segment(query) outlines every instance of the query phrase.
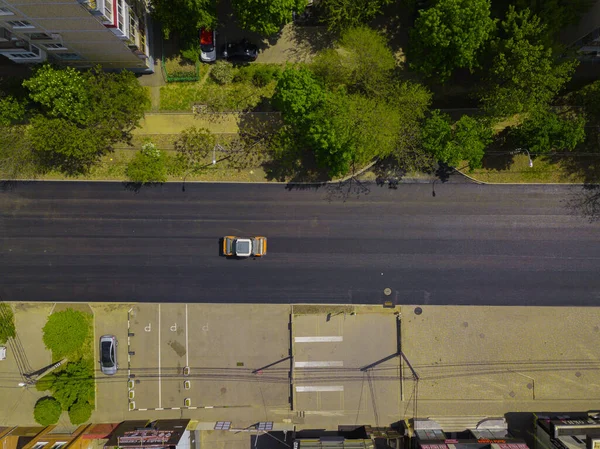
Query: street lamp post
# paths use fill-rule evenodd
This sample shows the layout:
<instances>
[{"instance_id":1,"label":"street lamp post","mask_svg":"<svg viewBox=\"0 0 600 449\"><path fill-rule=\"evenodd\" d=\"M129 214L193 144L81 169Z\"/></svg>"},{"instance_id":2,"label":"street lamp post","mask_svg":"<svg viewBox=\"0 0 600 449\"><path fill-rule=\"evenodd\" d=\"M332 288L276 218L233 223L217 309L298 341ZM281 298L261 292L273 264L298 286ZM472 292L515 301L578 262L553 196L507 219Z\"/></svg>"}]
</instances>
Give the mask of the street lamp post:
<instances>
[{"instance_id":1,"label":"street lamp post","mask_svg":"<svg viewBox=\"0 0 600 449\"><path fill-rule=\"evenodd\" d=\"M514 151L516 152L523 151L527 153L529 160L529 167L533 167L533 162L530 154L528 150L523 148L518 148Z\"/></svg>"}]
</instances>

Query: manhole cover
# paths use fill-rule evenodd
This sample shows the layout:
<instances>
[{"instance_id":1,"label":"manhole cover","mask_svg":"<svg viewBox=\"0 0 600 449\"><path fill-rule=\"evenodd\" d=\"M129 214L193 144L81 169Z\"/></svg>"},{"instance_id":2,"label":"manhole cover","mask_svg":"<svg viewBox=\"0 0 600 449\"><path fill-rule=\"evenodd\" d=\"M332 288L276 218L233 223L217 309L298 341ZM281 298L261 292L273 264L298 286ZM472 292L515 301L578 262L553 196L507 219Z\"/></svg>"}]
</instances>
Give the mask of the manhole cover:
<instances>
[{"instance_id":1,"label":"manhole cover","mask_svg":"<svg viewBox=\"0 0 600 449\"><path fill-rule=\"evenodd\" d=\"M422 309L421 307L417 307L414 309L414 313L417 315L421 315L422 313Z\"/></svg>"},{"instance_id":2,"label":"manhole cover","mask_svg":"<svg viewBox=\"0 0 600 449\"><path fill-rule=\"evenodd\" d=\"M391 291L392 292L390 288L385 288L384 290L384 294L387 296L391 295Z\"/></svg>"}]
</instances>

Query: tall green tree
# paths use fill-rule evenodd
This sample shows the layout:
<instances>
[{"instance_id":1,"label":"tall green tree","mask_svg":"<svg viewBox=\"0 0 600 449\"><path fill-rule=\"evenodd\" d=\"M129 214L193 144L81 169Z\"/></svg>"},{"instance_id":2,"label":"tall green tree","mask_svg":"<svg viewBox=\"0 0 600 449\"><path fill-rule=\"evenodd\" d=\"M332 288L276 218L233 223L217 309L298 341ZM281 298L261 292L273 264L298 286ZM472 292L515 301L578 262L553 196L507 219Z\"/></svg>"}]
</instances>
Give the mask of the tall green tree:
<instances>
[{"instance_id":1,"label":"tall green tree","mask_svg":"<svg viewBox=\"0 0 600 449\"><path fill-rule=\"evenodd\" d=\"M236 16L242 28L259 34L265 36L269 36L278 32L284 24L292 21L292 11L301 12L307 7L308 0L230 0Z\"/></svg>"},{"instance_id":2,"label":"tall green tree","mask_svg":"<svg viewBox=\"0 0 600 449\"><path fill-rule=\"evenodd\" d=\"M335 89L340 86L344 86L351 92L358 92L371 96L386 96L392 81L392 74L396 64L394 56L384 36L380 33L366 26L358 26L344 30L334 49L326 49L317 54L310 70L330 89Z\"/></svg>"},{"instance_id":3,"label":"tall green tree","mask_svg":"<svg viewBox=\"0 0 600 449\"><path fill-rule=\"evenodd\" d=\"M384 5L391 3L392 0L321 0L318 6L325 18L324 20L330 31L338 31L368 23L372 19L379 13Z\"/></svg>"},{"instance_id":4,"label":"tall green tree","mask_svg":"<svg viewBox=\"0 0 600 449\"><path fill-rule=\"evenodd\" d=\"M481 166L485 148L491 142L492 132L485 124L469 116L462 116L453 126L449 116L436 110L425 123L423 129L422 146L439 161L455 167L463 161L468 161L470 168L476 168Z\"/></svg>"},{"instance_id":5,"label":"tall green tree","mask_svg":"<svg viewBox=\"0 0 600 449\"><path fill-rule=\"evenodd\" d=\"M23 84L29 91L29 95L32 100L40 105L44 114L50 117L63 118L75 123L84 124L88 122L90 117L91 101L88 92L88 84L83 74L79 71L73 68L56 69L50 65L46 64L36 70L31 78L24 80Z\"/></svg>"},{"instance_id":6,"label":"tall green tree","mask_svg":"<svg viewBox=\"0 0 600 449\"><path fill-rule=\"evenodd\" d=\"M0 178L5 179L28 178L35 177L38 171L37 159L33 153L31 143L28 138L26 125L0 126Z\"/></svg>"},{"instance_id":7,"label":"tall green tree","mask_svg":"<svg viewBox=\"0 0 600 449\"><path fill-rule=\"evenodd\" d=\"M81 73L72 69L61 69L46 65L38 69L31 78L22 83L29 90L33 109L39 111L30 122L27 135L35 154L39 159L40 167L47 169L57 169L69 175L84 173L104 155L113 150L111 145L120 141L130 141L132 130L137 126L149 104L149 99L144 89L137 81L133 73L126 71L117 74L104 72L98 67Z\"/></svg>"},{"instance_id":8,"label":"tall green tree","mask_svg":"<svg viewBox=\"0 0 600 449\"><path fill-rule=\"evenodd\" d=\"M164 36L168 39L172 32L180 33L184 41L189 40L197 40L199 29L203 27L212 28L216 26L217 22L216 0L152 0L151 5L151 13L154 19L161 23Z\"/></svg>"},{"instance_id":9,"label":"tall green tree","mask_svg":"<svg viewBox=\"0 0 600 449\"><path fill-rule=\"evenodd\" d=\"M576 114L572 112L567 112L559 114L549 109L539 109L528 115L530 116L512 131L512 135L521 145L526 146L532 153L546 153L551 151L572 150L580 143L585 140L585 117Z\"/></svg>"},{"instance_id":10,"label":"tall green tree","mask_svg":"<svg viewBox=\"0 0 600 449\"><path fill-rule=\"evenodd\" d=\"M530 111L540 107L544 108L557 94L571 77L578 63L574 60L558 62L552 53L552 49L546 46L543 41L545 27L537 16L531 14L528 9L518 11L511 6L504 21L501 22L499 38L494 41L492 48L494 56L487 85L481 95L482 103L489 114L498 117L505 117L517 113Z\"/></svg>"},{"instance_id":11,"label":"tall green tree","mask_svg":"<svg viewBox=\"0 0 600 449\"><path fill-rule=\"evenodd\" d=\"M436 78L445 82L457 68L466 68L472 71L478 64L477 59L479 54L495 30L495 21L490 16L490 0L437 0L430 8L419 11L419 15L411 32L410 52L411 66L420 71L427 76Z\"/></svg>"},{"instance_id":12,"label":"tall green tree","mask_svg":"<svg viewBox=\"0 0 600 449\"><path fill-rule=\"evenodd\" d=\"M312 72L305 68L295 68L290 66L286 68L278 80L273 98L273 102L276 108L282 112L284 121L289 124L302 127L303 122L307 119L309 114L323 102L324 96L324 91Z\"/></svg>"},{"instance_id":13,"label":"tall green tree","mask_svg":"<svg viewBox=\"0 0 600 449\"><path fill-rule=\"evenodd\" d=\"M25 103L16 99L12 96L6 96L0 99L0 126L9 126L15 123L22 122L25 116Z\"/></svg>"}]
</instances>

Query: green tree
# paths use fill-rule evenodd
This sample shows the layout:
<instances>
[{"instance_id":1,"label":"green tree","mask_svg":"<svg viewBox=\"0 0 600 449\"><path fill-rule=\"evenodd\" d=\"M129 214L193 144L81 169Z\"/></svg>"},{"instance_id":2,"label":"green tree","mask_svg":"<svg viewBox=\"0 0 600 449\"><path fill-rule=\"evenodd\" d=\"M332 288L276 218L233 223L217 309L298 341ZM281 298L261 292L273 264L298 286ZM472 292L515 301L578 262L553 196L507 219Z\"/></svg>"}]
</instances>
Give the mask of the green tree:
<instances>
[{"instance_id":1,"label":"green tree","mask_svg":"<svg viewBox=\"0 0 600 449\"><path fill-rule=\"evenodd\" d=\"M41 113L34 117L28 130L28 138L42 167L46 169L57 169L69 175L84 173L105 154L111 151L114 143L121 141L130 141L132 130L137 126L149 104L149 97L131 72L125 71L117 74L104 72L98 67L83 73L67 69L57 69L47 65L40 68L32 78L23 82Z\"/></svg>"},{"instance_id":2,"label":"green tree","mask_svg":"<svg viewBox=\"0 0 600 449\"><path fill-rule=\"evenodd\" d=\"M358 26L343 31L334 49L327 49L319 52L311 66L313 73L322 80L325 86L332 89L342 86L347 87L350 92L360 92L370 96L387 96L396 62L393 53L383 35L367 26Z\"/></svg>"},{"instance_id":3,"label":"green tree","mask_svg":"<svg viewBox=\"0 0 600 449\"><path fill-rule=\"evenodd\" d=\"M197 37L198 30L203 27L210 28L214 28L217 23L216 0L153 0L151 4L151 13L153 17L161 23L164 36L167 40L172 32L178 33L183 37L183 41L190 41Z\"/></svg>"},{"instance_id":4,"label":"green tree","mask_svg":"<svg viewBox=\"0 0 600 449\"><path fill-rule=\"evenodd\" d=\"M427 76L438 78L442 81L446 81L456 68L467 68L472 71L478 65L477 61L478 55L491 36L495 28L495 22L490 16L490 0L437 0L432 7L419 11L419 15L411 32L410 55L412 61L411 65Z\"/></svg>"},{"instance_id":5,"label":"green tree","mask_svg":"<svg viewBox=\"0 0 600 449\"><path fill-rule=\"evenodd\" d=\"M548 46L552 45L554 40L562 30L566 28L570 25L577 24L580 18L595 2L595 0L513 0L512 3L515 8L520 9L529 9L536 15L541 18L542 22L546 24L544 40Z\"/></svg>"},{"instance_id":6,"label":"green tree","mask_svg":"<svg viewBox=\"0 0 600 449\"><path fill-rule=\"evenodd\" d=\"M118 73L106 72L99 66L84 72L85 83L91 104L91 108L86 126L98 130L100 134L109 145L119 142L131 141L131 131L137 127L144 116L145 111L150 108L150 99L145 89L140 85L134 73L125 70Z\"/></svg>"},{"instance_id":7,"label":"green tree","mask_svg":"<svg viewBox=\"0 0 600 449\"><path fill-rule=\"evenodd\" d=\"M126 177L132 182L141 184L152 183L162 183L167 181L167 156L165 152L159 149L152 143L148 142L142 146L141 150L137 152L133 159L129 162L125 170Z\"/></svg>"},{"instance_id":8,"label":"green tree","mask_svg":"<svg viewBox=\"0 0 600 449\"><path fill-rule=\"evenodd\" d=\"M43 341L47 349L52 350L53 360L58 360L77 352L81 347L88 336L90 332L90 315L69 308L63 311L56 312L49 316L48 320L43 329Z\"/></svg>"},{"instance_id":9,"label":"green tree","mask_svg":"<svg viewBox=\"0 0 600 449\"><path fill-rule=\"evenodd\" d=\"M14 322L14 315L11 307L4 303L0 303L0 344L5 344L9 338L14 338L16 335L16 330Z\"/></svg>"},{"instance_id":10,"label":"green tree","mask_svg":"<svg viewBox=\"0 0 600 449\"><path fill-rule=\"evenodd\" d=\"M27 137L37 158L39 166L42 170L57 169L68 175L75 175L89 172L90 167L98 162L101 156L109 152L110 148L96 128L81 128L74 123L61 118L47 118L43 116L36 116L31 121L30 126L27 130Z\"/></svg>"},{"instance_id":11,"label":"green tree","mask_svg":"<svg viewBox=\"0 0 600 449\"><path fill-rule=\"evenodd\" d=\"M307 0L232 0L231 2L236 16L242 28L249 31L257 33L264 36L269 36L278 32L282 26L292 21L292 11L301 12L307 7Z\"/></svg>"},{"instance_id":12,"label":"green tree","mask_svg":"<svg viewBox=\"0 0 600 449\"><path fill-rule=\"evenodd\" d=\"M28 89L30 98L35 102L40 104L44 113L50 117L57 118L63 118L72 122L83 124L88 123L91 104L84 75L76 69L69 67L62 69L55 68L46 63L36 70L31 78L23 81L23 85Z\"/></svg>"},{"instance_id":13,"label":"green tree","mask_svg":"<svg viewBox=\"0 0 600 449\"><path fill-rule=\"evenodd\" d=\"M575 60L556 62L551 50L542 41L545 27L537 16L531 15L529 10L516 11L511 5L505 20L501 22L499 39L495 40L491 48L495 55L489 74L489 81L481 97L484 107L490 115L497 117L506 117L517 113L530 111L539 107L546 107L570 78L578 64Z\"/></svg>"},{"instance_id":14,"label":"green tree","mask_svg":"<svg viewBox=\"0 0 600 449\"><path fill-rule=\"evenodd\" d=\"M333 177L347 174L350 170L360 168L375 158L389 156L394 150L399 130L399 112L387 103L368 98L358 94L348 95L342 90L336 92L328 93L322 106L310 114L308 125L301 138L308 148L312 150L319 165L328 170L329 176Z\"/></svg>"},{"instance_id":15,"label":"green tree","mask_svg":"<svg viewBox=\"0 0 600 449\"><path fill-rule=\"evenodd\" d=\"M205 164L208 156L214 149L216 142L216 138L208 129L204 128L191 127L182 131L174 145L178 158L182 163L186 170L198 169Z\"/></svg>"},{"instance_id":16,"label":"green tree","mask_svg":"<svg viewBox=\"0 0 600 449\"><path fill-rule=\"evenodd\" d=\"M424 124L422 134L422 146L439 161L454 166L466 160L471 169L480 167L485 148L491 141L492 131L481 122L469 116L462 116L453 126L450 117L436 110Z\"/></svg>"},{"instance_id":17,"label":"green tree","mask_svg":"<svg viewBox=\"0 0 600 449\"><path fill-rule=\"evenodd\" d=\"M555 150L573 150L577 145L585 140L585 117L569 112L560 115L553 111L548 109L539 109L530 114L531 115L512 131L513 138L516 138L520 145L526 146L532 153L546 153Z\"/></svg>"},{"instance_id":18,"label":"green tree","mask_svg":"<svg viewBox=\"0 0 600 449\"><path fill-rule=\"evenodd\" d=\"M434 163L431 154L424 150L420 142L422 123L432 101L432 93L420 84L408 82L394 83L390 88L389 99L390 103L400 115L400 128L395 149L392 154L400 167L408 171L425 171L431 169Z\"/></svg>"},{"instance_id":19,"label":"green tree","mask_svg":"<svg viewBox=\"0 0 600 449\"><path fill-rule=\"evenodd\" d=\"M64 370L57 372L54 376L54 380L51 389L55 398L59 401L63 410L68 411L76 402L85 403L89 403L94 400L95 391L95 387L93 365L91 361L81 359L76 362L68 362Z\"/></svg>"},{"instance_id":20,"label":"green tree","mask_svg":"<svg viewBox=\"0 0 600 449\"><path fill-rule=\"evenodd\" d=\"M337 31L367 23L378 14L383 6L389 4L393 0L321 0L318 6L324 15L327 26L330 31Z\"/></svg>"},{"instance_id":21,"label":"green tree","mask_svg":"<svg viewBox=\"0 0 600 449\"><path fill-rule=\"evenodd\" d=\"M92 405L88 402L77 400L69 409L68 413L70 421L73 425L83 424L89 420L91 416L93 409Z\"/></svg>"},{"instance_id":22,"label":"green tree","mask_svg":"<svg viewBox=\"0 0 600 449\"><path fill-rule=\"evenodd\" d=\"M299 125L305 121L309 113L319 106L322 102L324 97L324 92L317 80L309 70L305 68L299 68L287 67L279 78L273 98L273 103L278 110L282 112L284 120L287 124Z\"/></svg>"},{"instance_id":23,"label":"green tree","mask_svg":"<svg viewBox=\"0 0 600 449\"><path fill-rule=\"evenodd\" d=\"M32 178L36 176L39 168L34 157L31 145L27 135L26 126L22 125L4 126L0 125L0 177L3 179L28 178Z\"/></svg>"},{"instance_id":24,"label":"green tree","mask_svg":"<svg viewBox=\"0 0 600 449\"><path fill-rule=\"evenodd\" d=\"M25 104L19 101L11 96L7 96L0 99L0 126L9 126L15 123L20 122L24 119L25 115Z\"/></svg>"},{"instance_id":25,"label":"green tree","mask_svg":"<svg viewBox=\"0 0 600 449\"><path fill-rule=\"evenodd\" d=\"M35 421L41 425L46 426L56 424L58 421L62 412L61 404L53 397L46 396L38 400L35 405L34 410L34 417Z\"/></svg>"}]
</instances>

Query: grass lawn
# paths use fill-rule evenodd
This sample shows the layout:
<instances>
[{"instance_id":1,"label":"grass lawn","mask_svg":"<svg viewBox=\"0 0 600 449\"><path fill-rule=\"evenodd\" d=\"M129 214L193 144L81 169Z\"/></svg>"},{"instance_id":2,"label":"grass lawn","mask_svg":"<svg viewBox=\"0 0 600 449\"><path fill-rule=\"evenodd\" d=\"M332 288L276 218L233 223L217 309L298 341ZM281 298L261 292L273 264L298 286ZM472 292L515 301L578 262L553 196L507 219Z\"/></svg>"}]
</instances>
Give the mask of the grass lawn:
<instances>
[{"instance_id":1,"label":"grass lawn","mask_svg":"<svg viewBox=\"0 0 600 449\"><path fill-rule=\"evenodd\" d=\"M198 82L176 83L170 83L160 88L160 111L191 111L194 104L205 104L212 110L217 112L234 111L241 111L256 107L262 102L271 98L274 92L276 81L272 79L266 86L258 87L252 82L253 73L257 70L266 67L275 69L280 67L279 65L255 64L234 69L234 73L238 76L239 80L226 85L220 85L213 80L210 75L205 76L210 67L206 64L201 65L203 72ZM260 109L269 109L266 104Z\"/></svg>"},{"instance_id":2,"label":"grass lawn","mask_svg":"<svg viewBox=\"0 0 600 449\"><path fill-rule=\"evenodd\" d=\"M484 160L484 168L469 171L466 164L461 168L462 172L480 181L495 183L575 183L594 182L594 174L585 169L585 162L583 157L578 158L576 154L568 158L558 158L554 159L550 156L538 156L533 161L533 167L529 167L529 160L527 156L518 154L511 157L503 156L487 156ZM596 182L600 179L596 177Z\"/></svg>"}]
</instances>

